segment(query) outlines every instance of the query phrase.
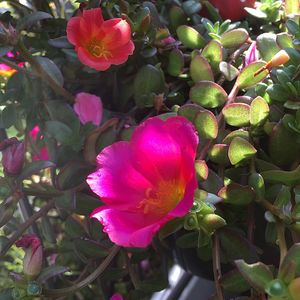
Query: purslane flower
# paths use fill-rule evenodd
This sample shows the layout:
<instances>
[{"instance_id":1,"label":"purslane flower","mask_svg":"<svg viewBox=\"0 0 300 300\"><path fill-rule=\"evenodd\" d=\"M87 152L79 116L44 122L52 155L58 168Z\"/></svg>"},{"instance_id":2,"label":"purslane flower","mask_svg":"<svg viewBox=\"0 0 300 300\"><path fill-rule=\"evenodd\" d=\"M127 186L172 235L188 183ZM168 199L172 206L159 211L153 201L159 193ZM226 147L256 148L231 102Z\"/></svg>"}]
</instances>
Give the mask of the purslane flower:
<instances>
[{"instance_id":1,"label":"purslane flower","mask_svg":"<svg viewBox=\"0 0 300 300\"><path fill-rule=\"evenodd\" d=\"M17 138L13 137L14 138L7 139L1 142L0 145L0 150L2 153L2 164L5 172L10 175L18 175L21 171L23 166L24 160L25 150L25 146L24 142L20 142Z\"/></svg>"},{"instance_id":2,"label":"purslane flower","mask_svg":"<svg viewBox=\"0 0 300 300\"><path fill-rule=\"evenodd\" d=\"M101 222L111 241L118 245L128 247L146 247L150 244L155 233L167 222L176 217L182 217L188 212L193 203L194 194L197 184L194 164L198 142L198 136L191 122L182 117L172 117L164 121L156 117L147 120L135 129L130 142L124 141L115 143L105 148L97 157L97 170L88 176L87 181L91 188L101 199L106 205L95 209L91 216Z\"/></svg>"},{"instance_id":3,"label":"purslane flower","mask_svg":"<svg viewBox=\"0 0 300 300\"><path fill-rule=\"evenodd\" d=\"M13 75L13 74L17 72L17 70L3 63L0 63L0 75L5 77L9 77ZM11 59L15 59L16 57L14 53L12 52L8 52L6 55L7 58ZM17 63L19 67L23 67L25 63L23 62L19 62Z\"/></svg>"},{"instance_id":4,"label":"purslane flower","mask_svg":"<svg viewBox=\"0 0 300 300\"><path fill-rule=\"evenodd\" d=\"M28 235L24 235L21 239L16 242L16 246L18 247L22 247L25 251L25 255L23 261L23 268L24 274L30 277L34 277L38 275L41 271L42 267L43 255L43 251L42 246L40 240L36 235L32 234L26 234Z\"/></svg>"},{"instance_id":5,"label":"purslane flower","mask_svg":"<svg viewBox=\"0 0 300 300\"><path fill-rule=\"evenodd\" d=\"M33 150L32 159L32 160L36 161L37 160L49 160L49 156L48 151L46 147L41 147L37 149L39 151L35 152ZM40 129L38 125L36 125L30 132L29 134L32 139L33 142L37 143L43 139L43 138L44 137L39 135Z\"/></svg>"},{"instance_id":6,"label":"purslane flower","mask_svg":"<svg viewBox=\"0 0 300 300\"><path fill-rule=\"evenodd\" d=\"M134 44L131 39L131 28L127 21L120 18L115 18L104 21L102 16L102 12L100 8L94 8L96 9L83 10L82 15L73 17L68 21L67 28L67 36L70 43L74 45L80 61L84 64L99 71L107 70L112 65L120 65L127 61L129 55L132 55L134 50Z\"/></svg>"},{"instance_id":7,"label":"purslane flower","mask_svg":"<svg viewBox=\"0 0 300 300\"><path fill-rule=\"evenodd\" d=\"M74 110L78 116L82 124L85 124L91 121L94 125L99 126L102 120L103 110L102 102L100 98L94 95L87 93L83 93L83 92L77 94L75 99Z\"/></svg>"},{"instance_id":8,"label":"purslane flower","mask_svg":"<svg viewBox=\"0 0 300 300\"><path fill-rule=\"evenodd\" d=\"M112 300L123 300L123 298L121 294L117 293L116 293L109 299Z\"/></svg>"}]
</instances>

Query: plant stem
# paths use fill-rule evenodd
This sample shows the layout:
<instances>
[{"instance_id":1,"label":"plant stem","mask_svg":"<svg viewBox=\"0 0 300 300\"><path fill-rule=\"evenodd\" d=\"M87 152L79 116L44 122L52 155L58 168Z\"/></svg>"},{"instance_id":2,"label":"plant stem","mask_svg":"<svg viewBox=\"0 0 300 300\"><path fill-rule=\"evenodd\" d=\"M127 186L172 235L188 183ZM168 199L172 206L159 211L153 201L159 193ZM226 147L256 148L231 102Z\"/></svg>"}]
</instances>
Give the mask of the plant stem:
<instances>
[{"instance_id":1,"label":"plant stem","mask_svg":"<svg viewBox=\"0 0 300 300\"><path fill-rule=\"evenodd\" d=\"M105 258L103 262L96 268L94 272L90 274L90 275L80 282L70 287L59 289L44 289L43 291L43 295L52 299L69 295L83 288L92 282L96 279L103 273L120 250L120 246L114 245L110 251L109 255Z\"/></svg>"},{"instance_id":2,"label":"plant stem","mask_svg":"<svg viewBox=\"0 0 300 300\"><path fill-rule=\"evenodd\" d=\"M65 98L71 103L75 102L74 101L74 96L56 82L43 68L35 58L25 46L22 42L18 42L18 47L20 52L23 56L33 67L37 72L40 77L49 85L55 93L59 94Z\"/></svg>"},{"instance_id":3,"label":"plant stem","mask_svg":"<svg viewBox=\"0 0 300 300\"><path fill-rule=\"evenodd\" d=\"M286 239L285 238L285 227L283 223L284 222L278 221L276 222L277 234L277 241L280 251L280 265L281 265L283 260L286 255L287 251Z\"/></svg>"},{"instance_id":4,"label":"plant stem","mask_svg":"<svg viewBox=\"0 0 300 300\"><path fill-rule=\"evenodd\" d=\"M29 219L20 226L19 230L17 230L5 245L0 253L0 258L2 258L7 252L10 248L22 235L34 222L44 215L52 208L53 208L55 201L56 200L52 199L43 207L36 213L32 215Z\"/></svg>"},{"instance_id":5,"label":"plant stem","mask_svg":"<svg viewBox=\"0 0 300 300\"><path fill-rule=\"evenodd\" d=\"M213 263L214 281L215 281L217 298L219 300L224 300L223 290L221 284L220 285L221 273L220 253L220 247L219 238L217 235L217 233L215 233L213 237L213 255L212 253Z\"/></svg>"}]
</instances>

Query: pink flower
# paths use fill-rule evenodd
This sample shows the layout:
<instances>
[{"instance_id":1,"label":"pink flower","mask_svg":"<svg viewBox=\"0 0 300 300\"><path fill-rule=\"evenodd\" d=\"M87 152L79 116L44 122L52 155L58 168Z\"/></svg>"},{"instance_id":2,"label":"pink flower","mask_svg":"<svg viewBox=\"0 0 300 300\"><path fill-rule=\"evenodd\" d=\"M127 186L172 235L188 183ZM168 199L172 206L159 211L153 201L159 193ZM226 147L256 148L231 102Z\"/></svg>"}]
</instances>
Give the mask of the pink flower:
<instances>
[{"instance_id":1,"label":"pink flower","mask_svg":"<svg viewBox=\"0 0 300 300\"><path fill-rule=\"evenodd\" d=\"M29 235L24 235L21 239L16 242L16 246L18 247L22 247L25 251L25 255L23 261L23 268L24 274L28 276L33 277L37 276L40 272L42 268L43 255L43 251L42 246L40 240L36 235L32 234L27 234Z\"/></svg>"},{"instance_id":2,"label":"pink flower","mask_svg":"<svg viewBox=\"0 0 300 300\"><path fill-rule=\"evenodd\" d=\"M17 72L17 70L3 63L0 63L0 76L10 77L12 75ZM12 59L16 58L15 57L14 53L10 52L9 51L6 55L8 58ZM20 62L19 61L18 66L23 67L25 63L24 62Z\"/></svg>"},{"instance_id":3,"label":"pink flower","mask_svg":"<svg viewBox=\"0 0 300 300\"><path fill-rule=\"evenodd\" d=\"M91 188L101 199L106 205L94 210L91 217L98 219L103 225L111 241L121 246L130 247L145 247L150 244L154 235L165 223L174 218L184 216L192 206L194 194L197 185L194 164L198 142L198 137L192 124L183 117L171 117L164 122L158 118L150 118L135 129L130 142L124 141L115 143L105 148L97 157L98 170L88 176L87 181Z\"/></svg>"},{"instance_id":4,"label":"pink flower","mask_svg":"<svg viewBox=\"0 0 300 300\"><path fill-rule=\"evenodd\" d=\"M127 61L129 55L132 55L134 50L134 44L131 39L131 30L130 26L126 21L119 18L112 18L114 19L103 21L102 12L100 8L94 8L96 9L84 10L81 16L72 17L68 22L67 27L67 36L70 43L74 45L80 61L84 64L99 71L107 70L112 65L120 65Z\"/></svg>"},{"instance_id":5,"label":"pink flower","mask_svg":"<svg viewBox=\"0 0 300 300\"><path fill-rule=\"evenodd\" d=\"M121 296L119 293L116 293L109 299L112 300L123 300L122 294Z\"/></svg>"},{"instance_id":6,"label":"pink flower","mask_svg":"<svg viewBox=\"0 0 300 300\"><path fill-rule=\"evenodd\" d=\"M256 42L252 42L249 48L245 54L245 66L249 65L249 64L254 62L258 60L258 51L256 47Z\"/></svg>"},{"instance_id":7,"label":"pink flower","mask_svg":"<svg viewBox=\"0 0 300 300\"><path fill-rule=\"evenodd\" d=\"M36 154L32 154L32 160L36 161L37 160L49 160L49 156L48 151L46 147L40 147L36 150L38 150ZM38 125L37 125L30 131L30 135L33 141L33 142L38 143L43 140L43 136L39 136L40 129Z\"/></svg>"},{"instance_id":8,"label":"pink flower","mask_svg":"<svg viewBox=\"0 0 300 300\"><path fill-rule=\"evenodd\" d=\"M103 109L102 102L100 98L94 95L87 93L78 93L75 99L74 110L78 116L82 124L87 124L85 123L92 122L94 125L99 126L100 124L102 119Z\"/></svg>"},{"instance_id":9,"label":"pink flower","mask_svg":"<svg viewBox=\"0 0 300 300\"><path fill-rule=\"evenodd\" d=\"M14 138L7 139L1 142L0 145L0 151L2 151L2 164L5 172L10 175L18 175L21 171L23 166L24 160L25 150L25 146L24 142L21 142L16 139L18 138L12 137Z\"/></svg>"}]
</instances>

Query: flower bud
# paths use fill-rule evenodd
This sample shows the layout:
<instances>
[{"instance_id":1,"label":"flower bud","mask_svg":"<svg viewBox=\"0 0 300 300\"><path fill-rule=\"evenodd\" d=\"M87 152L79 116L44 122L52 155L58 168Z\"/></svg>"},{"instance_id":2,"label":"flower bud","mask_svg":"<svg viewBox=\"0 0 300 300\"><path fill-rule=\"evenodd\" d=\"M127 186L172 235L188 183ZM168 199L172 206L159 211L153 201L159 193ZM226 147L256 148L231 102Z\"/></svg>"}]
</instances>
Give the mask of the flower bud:
<instances>
[{"instance_id":1,"label":"flower bud","mask_svg":"<svg viewBox=\"0 0 300 300\"><path fill-rule=\"evenodd\" d=\"M207 231L207 233L212 233L216 230L226 225L226 221L221 217L215 214L206 214L201 221L201 227Z\"/></svg>"},{"instance_id":2,"label":"flower bud","mask_svg":"<svg viewBox=\"0 0 300 300\"><path fill-rule=\"evenodd\" d=\"M290 60L290 58L288 54L285 50L281 50L276 54L274 56L268 64L270 63L270 68L275 67L277 67L284 64Z\"/></svg>"},{"instance_id":3,"label":"flower bud","mask_svg":"<svg viewBox=\"0 0 300 300\"><path fill-rule=\"evenodd\" d=\"M0 44L10 45L13 46L17 44L18 39L16 31L14 27L10 24L7 26L5 26L1 21L0 23Z\"/></svg>"},{"instance_id":4,"label":"flower bud","mask_svg":"<svg viewBox=\"0 0 300 300\"><path fill-rule=\"evenodd\" d=\"M36 235L32 234L27 234L29 235L24 235L20 240L16 242L16 246L18 247L22 247L25 252L25 255L23 261L23 270L24 274L31 278L33 278L37 276L40 272L42 267L43 255L43 251L42 246L40 240Z\"/></svg>"},{"instance_id":5,"label":"flower bud","mask_svg":"<svg viewBox=\"0 0 300 300\"><path fill-rule=\"evenodd\" d=\"M24 142L21 142L16 139L18 138L12 137L14 138L7 139L1 142L0 145L0 150L2 153L2 164L5 172L10 175L18 175L21 171L23 166L24 160L25 150L25 146Z\"/></svg>"},{"instance_id":6,"label":"flower bud","mask_svg":"<svg viewBox=\"0 0 300 300\"><path fill-rule=\"evenodd\" d=\"M109 299L112 300L123 300L122 294L121 296L119 293L116 293Z\"/></svg>"},{"instance_id":7,"label":"flower bud","mask_svg":"<svg viewBox=\"0 0 300 300\"><path fill-rule=\"evenodd\" d=\"M252 42L252 43L247 51L245 55L245 66L249 65L249 64L254 62L258 60L258 51L256 47L256 42Z\"/></svg>"},{"instance_id":8,"label":"flower bud","mask_svg":"<svg viewBox=\"0 0 300 300\"><path fill-rule=\"evenodd\" d=\"M41 294L41 289L42 291L41 287L38 282L32 281L33 282L29 282L27 286L27 294L30 296L37 296Z\"/></svg>"},{"instance_id":9,"label":"flower bud","mask_svg":"<svg viewBox=\"0 0 300 300\"><path fill-rule=\"evenodd\" d=\"M85 123L92 122L94 125L99 126L100 124L102 119L103 109L102 102L100 98L94 95L87 93L81 93L77 94L75 99L74 110L78 116L82 124L87 124Z\"/></svg>"}]
</instances>

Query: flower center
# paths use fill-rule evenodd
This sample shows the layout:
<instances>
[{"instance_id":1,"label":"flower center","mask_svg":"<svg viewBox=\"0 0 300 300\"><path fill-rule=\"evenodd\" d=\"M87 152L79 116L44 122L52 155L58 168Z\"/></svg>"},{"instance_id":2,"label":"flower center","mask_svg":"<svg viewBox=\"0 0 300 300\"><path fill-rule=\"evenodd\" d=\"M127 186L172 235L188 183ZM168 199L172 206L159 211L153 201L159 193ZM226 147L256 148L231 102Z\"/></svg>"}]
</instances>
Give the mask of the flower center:
<instances>
[{"instance_id":1,"label":"flower center","mask_svg":"<svg viewBox=\"0 0 300 300\"><path fill-rule=\"evenodd\" d=\"M101 58L102 57L106 59L107 60L112 57L112 55L110 51L105 47L104 43L98 40L93 40L87 45L87 49L91 55L97 58Z\"/></svg>"},{"instance_id":2,"label":"flower center","mask_svg":"<svg viewBox=\"0 0 300 300\"><path fill-rule=\"evenodd\" d=\"M183 197L184 193L184 187L182 184L175 181L161 181L156 189L150 189L152 188L147 189L145 194L145 198L139 203L138 208L142 208L145 214L149 213L161 216L161 215L165 215L174 208Z\"/></svg>"}]
</instances>

